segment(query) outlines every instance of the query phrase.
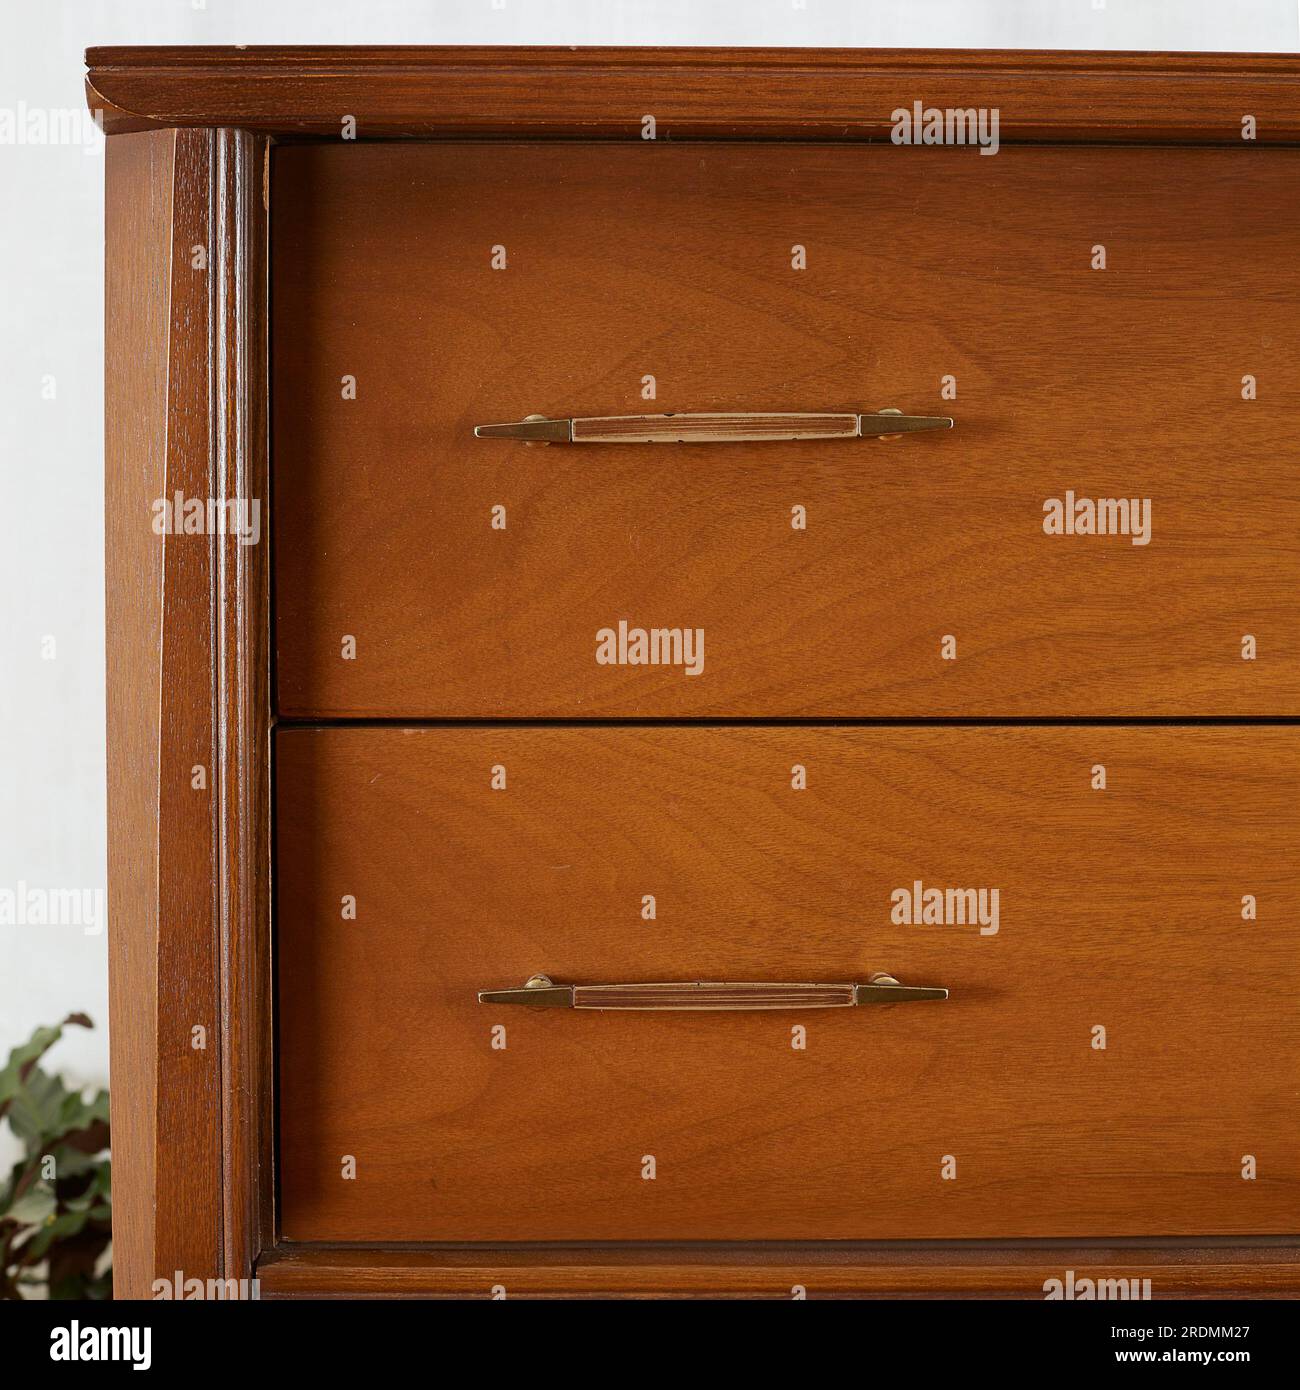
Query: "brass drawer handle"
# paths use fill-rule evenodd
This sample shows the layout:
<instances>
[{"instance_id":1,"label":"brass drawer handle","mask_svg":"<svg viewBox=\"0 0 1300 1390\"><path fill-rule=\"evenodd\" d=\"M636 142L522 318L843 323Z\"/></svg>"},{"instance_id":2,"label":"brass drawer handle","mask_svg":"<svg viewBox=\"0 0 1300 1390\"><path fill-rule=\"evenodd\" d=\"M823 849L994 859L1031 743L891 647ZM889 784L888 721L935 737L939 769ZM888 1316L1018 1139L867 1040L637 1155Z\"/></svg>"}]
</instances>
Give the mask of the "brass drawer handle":
<instances>
[{"instance_id":1,"label":"brass drawer handle","mask_svg":"<svg viewBox=\"0 0 1300 1390\"><path fill-rule=\"evenodd\" d=\"M953 428L953 418L906 415L892 408L868 414L825 412L795 413L697 413L552 419L533 414L518 422L478 425L474 432L477 438L504 438L536 443L633 443L674 442L681 443L782 441L872 437L888 440L910 432Z\"/></svg>"},{"instance_id":2,"label":"brass drawer handle","mask_svg":"<svg viewBox=\"0 0 1300 1390\"><path fill-rule=\"evenodd\" d=\"M534 975L520 988L478 992L479 1003L604 1010L665 1011L669 1010L722 1011L845 1007L947 999L947 988L905 986L888 974L877 972L864 984L701 982L588 985L557 985L545 975Z\"/></svg>"}]
</instances>

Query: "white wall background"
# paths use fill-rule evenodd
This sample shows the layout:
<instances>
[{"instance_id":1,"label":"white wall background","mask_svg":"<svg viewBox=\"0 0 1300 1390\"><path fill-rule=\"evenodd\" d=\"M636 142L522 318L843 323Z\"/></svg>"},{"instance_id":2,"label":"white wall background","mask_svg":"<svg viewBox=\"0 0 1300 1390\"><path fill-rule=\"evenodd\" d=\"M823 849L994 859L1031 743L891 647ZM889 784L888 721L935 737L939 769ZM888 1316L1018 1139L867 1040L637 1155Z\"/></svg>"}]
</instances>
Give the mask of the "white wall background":
<instances>
[{"instance_id":1,"label":"white wall background","mask_svg":"<svg viewBox=\"0 0 1300 1390\"><path fill-rule=\"evenodd\" d=\"M94 145L0 143L0 889L104 888L105 876L103 555L102 534L102 154ZM83 49L102 44L364 43L722 45L1136 49L1285 52L1300 51L1300 0L549 0L6 0L0 18L0 113L82 108ZM52 1056L77 1083L107 1082L106 936L71 926L0 925L0 1060L38 1024L84 1009L99 1025L93 1034L74 1032Z\"/></svg>"}]
</instances>

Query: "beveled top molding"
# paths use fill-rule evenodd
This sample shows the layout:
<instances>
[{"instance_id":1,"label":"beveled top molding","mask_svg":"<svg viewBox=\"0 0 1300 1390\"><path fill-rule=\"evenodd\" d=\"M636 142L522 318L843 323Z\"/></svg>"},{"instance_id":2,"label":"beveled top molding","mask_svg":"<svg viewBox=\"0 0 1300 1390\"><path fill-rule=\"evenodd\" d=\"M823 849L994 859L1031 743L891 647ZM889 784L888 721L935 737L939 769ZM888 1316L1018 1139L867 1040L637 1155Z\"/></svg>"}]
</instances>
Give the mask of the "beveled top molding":
<instances>
[{"instance_id":1,"label":"beveled top molding","mask_svg":"<svg viewBox=\"0 0 1300 1390\"><path fill-rule=\"evenodd\" d=\"M640 139L643 116L654 115L658 138L888 139L894 110L920 102L928 108L998 108L1001 140L1242 144L1242 117L1255 117L1258 143L1300 143L1300 55L1283 55L823 49L414 47L121 47L88 49L87 101L110 134L177 126L231 126L278 136L340 136L345 116L356 118L356 138L561 137Z\"/></svg>"}]
</instances>

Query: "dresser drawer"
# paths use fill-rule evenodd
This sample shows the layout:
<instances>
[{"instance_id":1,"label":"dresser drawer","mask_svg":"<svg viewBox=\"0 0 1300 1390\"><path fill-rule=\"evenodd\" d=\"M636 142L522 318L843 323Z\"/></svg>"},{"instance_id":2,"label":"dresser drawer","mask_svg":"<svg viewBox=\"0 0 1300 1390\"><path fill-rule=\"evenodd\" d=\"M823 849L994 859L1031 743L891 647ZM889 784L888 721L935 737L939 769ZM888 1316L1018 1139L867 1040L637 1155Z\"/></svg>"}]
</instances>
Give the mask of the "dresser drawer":
<instances>
[{"instance_id":1,"label":"dresser drawer","mask_svg":"<svg viewBox=\"0 0 1300 1390\"><path fill-rule=\"evenodd\" d=\"M1295 1143L1299 1077L1300 739L1292 728L402 728L281 730L276 739L281 1226L290 1241L522 1241L1092 1237L1292 1234L1300 1228L1300 1154ZM881 971L909 986L947 987L949 998L816 1009L709 1011L526 1007L476 999L545 973L556 984L867 982ZM656 1005L663 997L578 993L578 1002Z\"/></svg>"},{"instance_id":2,"label":"dresser drawer","mask_svg":"<svg viewBox=\"0 0 1300 1390\"><path fill-rule=\"evenodd\" d=\"M279 707L293 716L1270 716L1300 713L1300 341L1300 233L1294 217L1300 150L1005 147L989 159L970 149L642 142L631 145L339 145L277 149L273 175L273 391ZM879 411L953 417L956 427L896 439L537 445L473 434L481 423L658 412Z\"/></svg>"}]
</instances>

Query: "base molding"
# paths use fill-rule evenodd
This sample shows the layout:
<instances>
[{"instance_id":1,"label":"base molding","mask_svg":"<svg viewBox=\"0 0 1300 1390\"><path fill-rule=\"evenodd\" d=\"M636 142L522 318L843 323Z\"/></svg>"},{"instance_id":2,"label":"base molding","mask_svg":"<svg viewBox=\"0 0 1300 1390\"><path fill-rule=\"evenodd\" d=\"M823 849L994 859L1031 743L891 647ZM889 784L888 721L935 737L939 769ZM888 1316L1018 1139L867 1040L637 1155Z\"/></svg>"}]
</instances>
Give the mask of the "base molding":
<instances>
[{"instance_id":1,"label":"base molding","mask_svg":"<svg viewBox=\"0 0 1300 1390\"><path fill-rule=\"evenodd\" d=\"M1300 1298L1300 1245L1275 1243L1243 1245L1066 1244L1042 1242L1021 1245L763 1246L469 1247L373 1247L282 1244L263 1255L256 1268L262 1298L564 1299L603 1298L839 1299L940 1298L1044 1300L1061 1280L1060 1298L1094 1299L1103 1280L1105 1298L1144 1297L1142 1280L1150 1280L1151 1299Z\"/></svg>"}]
</instances>

